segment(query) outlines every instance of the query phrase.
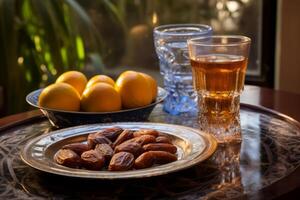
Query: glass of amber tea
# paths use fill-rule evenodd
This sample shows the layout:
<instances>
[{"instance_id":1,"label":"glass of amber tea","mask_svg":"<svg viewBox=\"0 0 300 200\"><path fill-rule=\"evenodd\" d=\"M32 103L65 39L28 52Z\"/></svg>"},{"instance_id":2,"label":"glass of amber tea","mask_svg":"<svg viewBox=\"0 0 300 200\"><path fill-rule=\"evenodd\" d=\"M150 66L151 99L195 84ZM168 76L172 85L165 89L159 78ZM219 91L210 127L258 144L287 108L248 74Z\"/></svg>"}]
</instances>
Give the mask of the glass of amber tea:
<instances>
[{"instance_id":1,"label":"glass of amber tea","mask_svg":"<svg viewBox=\"0 0 300 200\"><path fill-rule=\"evenodd\" d=\"M213 134L219 143L237 142L241 141L241 130L239 110L240 110L240 95L244 86L245 75L247 67L249 49L251 40L247 37L243 36L210 36L206 37L199 37L188 40L189 55L192 68L193 85L198 94L199 120L201 130Z\"/></svg>"}]
</instances>

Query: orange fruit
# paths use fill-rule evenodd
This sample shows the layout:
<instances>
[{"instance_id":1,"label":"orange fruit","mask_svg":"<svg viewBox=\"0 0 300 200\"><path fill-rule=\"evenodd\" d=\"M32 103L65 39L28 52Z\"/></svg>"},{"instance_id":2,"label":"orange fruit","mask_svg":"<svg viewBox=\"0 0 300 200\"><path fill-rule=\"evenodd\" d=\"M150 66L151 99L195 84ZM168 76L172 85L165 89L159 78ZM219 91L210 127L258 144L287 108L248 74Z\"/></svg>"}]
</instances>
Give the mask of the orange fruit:
<instances>
[{"instance_id":1,"label":"orange fruit","mask_svg":"<svg viewBox=\"0 0 300 200\"><path fill-rule=\"evenodd\" d=\"M78 93L73 87L68 84L64 83L56 83L48 86L44 89L42 91L40 95L38 100L38 104L43 107L48 108L60 110L71 111L79 111L80 107L80 97Z\"/></svg>"},{"instance_id":2,"label":"orange fruit","mask_svg":"<svg viewBox=\"0 0 300 200\"><path fill-rule=\"evenodd\" d=\"M140 73L149 83L151 88L152 96L152 102L156 100L158 89L157 83L155 79L149 75L148 74L142 73L140 71Z\"/></svg>"},{"instance_id":3,"label":"orange fruit","mask_svg":"<svg viewBox=\"0 0 300 200\"><path fill-rule=\"evenodd\" d=\"M121 98L122 102L122 106L125 108L134 108L144 106L150 104L152 100L152 92L151 87L146 78L139 73L134 71L124 71L118 78L115 85L116 90L120 93Z\"/></svg>"},{"instance_id":4,"label":"orange fruit","mask_svg":"<svg viewBox=\"0 0 300 200\"><path fill-rule=\"evenodd\" d=\"M88 82L86 86L86 88L87 88L93 85L93 84L101 82L109 84L114 87L114 85L115 83L113 79L108 76L104 75L96 75L92 77Z\"/></svg>"},{"instance_id":5,"label":"orange fruit","mask_svg":"<svg viewBox=\"0 0 300 200\"><path fill-rule=\"evenodd\" d=\"M85 89L81 97L81 108L83 111L92 112L106 112L117 111L121 109L121 99L119 94L115 89L115 88L110 85L106 83L95 83L95 84Z\"/></svg>"},{"instance_id":6,"label":"orange fruit","mask_svg":"<svg viewBox=\"0 0 300 200\"><path fill-rule=\"evenodd\" d=\"M77 92L81 95L84 90L87 83L87 79L85 75L82 73L78 71L69 71L62 74L57 78L56 83L60 83L61 82L69 84L74 87Z\"/></svg>"}]
</instances>

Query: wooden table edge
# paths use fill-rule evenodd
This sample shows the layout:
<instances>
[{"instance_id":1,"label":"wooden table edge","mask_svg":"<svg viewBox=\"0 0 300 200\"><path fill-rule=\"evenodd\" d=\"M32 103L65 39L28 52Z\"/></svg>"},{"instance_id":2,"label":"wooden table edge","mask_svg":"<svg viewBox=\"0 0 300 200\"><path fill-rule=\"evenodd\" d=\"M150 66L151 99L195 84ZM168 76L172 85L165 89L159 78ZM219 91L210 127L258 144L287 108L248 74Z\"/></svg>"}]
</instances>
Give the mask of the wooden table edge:
<instances>
[{"instance_id":1,"label":"wooden table edge","mask_svg":"<svg viewBox=\"0 0 300 200\"><path fill-rule=\"evenodd\" d=\"M1 118L0 119L0 131L2 131L11 127L15 126L19 124L25 123L26 121L30 121L34 118L44 118L44 117L41 111L37 109L35 110L29 111L16 114L8 116Z\"/></svg>"}]
</instances>

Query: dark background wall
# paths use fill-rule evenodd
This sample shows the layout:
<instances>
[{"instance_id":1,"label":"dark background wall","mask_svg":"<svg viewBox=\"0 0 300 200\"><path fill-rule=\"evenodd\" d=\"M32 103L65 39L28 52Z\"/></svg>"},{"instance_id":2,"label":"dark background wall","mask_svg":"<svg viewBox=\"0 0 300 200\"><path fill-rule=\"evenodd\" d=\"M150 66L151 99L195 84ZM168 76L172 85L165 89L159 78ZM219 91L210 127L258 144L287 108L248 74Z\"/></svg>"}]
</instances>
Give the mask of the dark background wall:
<instances>
[{"instance_id":1,"label":"dark background wall","mask_svg":"<svg viewBox=\"0 0 300 200\"><path fill-rule=\"evenodd\" d=\"M277 53L277 61L276 72L275 85L277 89L283 90L291 92L300 93L300 11L300 0L279 0L278 3L278 12L277 35L277 45L276 49Z\"/></svg>"}]
</instances>

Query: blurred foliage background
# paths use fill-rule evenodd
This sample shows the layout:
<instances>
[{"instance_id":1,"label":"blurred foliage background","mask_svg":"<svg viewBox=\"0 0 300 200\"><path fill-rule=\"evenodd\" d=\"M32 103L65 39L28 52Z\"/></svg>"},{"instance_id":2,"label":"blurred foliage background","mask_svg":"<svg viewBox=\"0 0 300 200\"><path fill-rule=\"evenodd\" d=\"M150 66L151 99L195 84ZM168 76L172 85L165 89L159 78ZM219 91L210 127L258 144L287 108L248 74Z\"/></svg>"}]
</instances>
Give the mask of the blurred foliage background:
<instances>
[{"instance_id":1,"label":"blurred foliage background","mask_svg":"<svg viewBox=\"0 0 300 200\"><path fill-rule=\"evenodd\" d=\"M0 61L1 65L0 80L0 116L20 112L29 109L24 97L31 91L51 83L64 71L75 69L83 72L89 77L95 74L103 73L115 77L123 70L132 69L146 72L161 80L153 43L152 32L154 27L161 24L180 23L199 23L212 25L215 33L229 33L249 35L254 43L252 50L249 69L257 67L259 39L258 35L260 15L259 11L260 1L248 0L123 0L0 0ZM247 20L248 15L252 15L252 21Z\"/></svg>"}]
</instances>

